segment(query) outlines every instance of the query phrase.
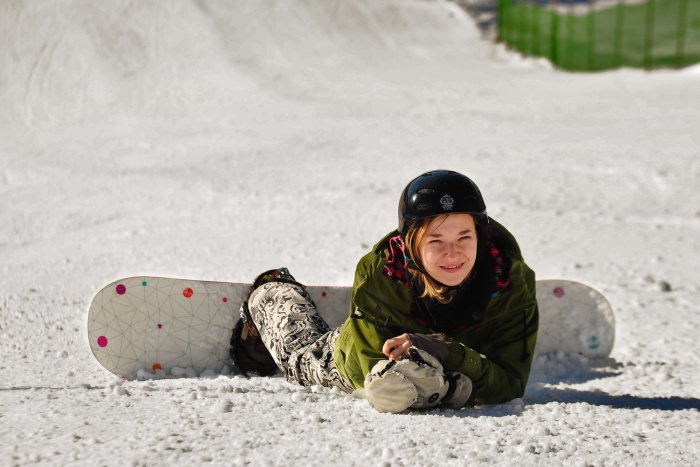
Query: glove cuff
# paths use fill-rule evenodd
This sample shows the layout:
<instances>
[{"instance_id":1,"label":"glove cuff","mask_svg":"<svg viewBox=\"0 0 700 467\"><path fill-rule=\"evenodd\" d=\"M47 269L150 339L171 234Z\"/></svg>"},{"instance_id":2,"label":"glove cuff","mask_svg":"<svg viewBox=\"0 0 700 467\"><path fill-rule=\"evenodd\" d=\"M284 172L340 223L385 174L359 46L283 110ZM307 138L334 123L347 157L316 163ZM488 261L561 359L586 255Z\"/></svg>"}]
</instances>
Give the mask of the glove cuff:
<instances>
[{"instance_id":1,"label":"glove cuff","mask_svg":"<svg viewBox=\"0 0 700 467\"><path fill-rule=\"evenodd\" d=\"M441 407L445 409L450 409L457 410L465 406L469 401L473 388L471 380L466 376L457 372L451 372L445 374L446 379L448 380L449 386L448 390L441 402Z\"/></svg>"}]
</instances>

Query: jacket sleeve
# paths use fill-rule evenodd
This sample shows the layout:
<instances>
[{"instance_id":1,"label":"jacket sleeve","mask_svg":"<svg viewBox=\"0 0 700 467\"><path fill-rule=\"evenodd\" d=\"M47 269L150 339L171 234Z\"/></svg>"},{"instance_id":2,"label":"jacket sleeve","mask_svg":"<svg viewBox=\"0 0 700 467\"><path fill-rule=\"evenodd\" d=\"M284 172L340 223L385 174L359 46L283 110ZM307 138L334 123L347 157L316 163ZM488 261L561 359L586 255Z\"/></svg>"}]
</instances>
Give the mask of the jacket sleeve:
<instances>
[{"instance_id":1,"label":"jacket sleeve","mask_svg":"<svg viewBox=\"0 0 700 467\"><path fill-rule=\"evenodd\" d=\"M417 327L413 330L407 322L399 323L396 319L396 315L404 315L399 310L403 304L410 304L410 290L393 281L375 276L379 259L366 256L357 266L350 306L350 316L343 325L335 351L339 352L338 359L342 364L338 366L339 372L356 388L363 388L365 376L377 362L387 358L382 352L382 346L387 339L406 332L425 332L427 330Z\"/></svg>"},{"instance_id":2,"label":"jacket sleeve","mask_svg":"<svg viewBox=\"0 0 700 467\"><path fill-rule=\"evenodd\" d=\"M511 290L505 291L489 305L500 311L498 317L484 326L485 339L478 350L446 336L450 354L445 366L446 371L457 371L469 377L474 384L475 390L472 397L475 403L490 404L506 402L523 395L529 375L537 338L539 314L535 293L535 282L534 273L522 263L517 264L520 269L522 281Z\"/></svg>"}]
</instances>

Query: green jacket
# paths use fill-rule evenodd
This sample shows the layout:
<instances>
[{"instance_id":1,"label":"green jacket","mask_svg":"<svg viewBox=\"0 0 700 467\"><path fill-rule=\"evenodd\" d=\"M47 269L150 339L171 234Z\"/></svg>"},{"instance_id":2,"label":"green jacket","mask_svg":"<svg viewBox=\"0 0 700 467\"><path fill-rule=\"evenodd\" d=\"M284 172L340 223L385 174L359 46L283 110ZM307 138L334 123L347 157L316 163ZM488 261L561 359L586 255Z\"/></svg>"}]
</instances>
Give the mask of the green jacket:
<instances>
[{"instance_id":1,"label":"green jacket","mask_svg":"<svg viewBox=\"0 0 700 467\"><path fill-rule=\"evenodd\" d=\"M473 402L479 404L502 403L522 396L528 379L536 342L539 316L535 293L535 273L523 262L517 242L505 228L492 221L504 240L496 246L511 259L511 284L504 290L492 297L487 306L481 325L456 333L442 334L447 342L450 353L443 366L445 371L456 371L468 376L474 385ZM407 313L414 302L414 291L382 273L388 254L388 240L398 232L392 232L383 238L357 265L350 307L350 315L343 325L334 349L334 361L340 373L356 389L363 387L365 376L377 362L386 358L381 350L385 340L405 333L434 333L431 329L419 325Z\"/></svg>"}]
</instances>

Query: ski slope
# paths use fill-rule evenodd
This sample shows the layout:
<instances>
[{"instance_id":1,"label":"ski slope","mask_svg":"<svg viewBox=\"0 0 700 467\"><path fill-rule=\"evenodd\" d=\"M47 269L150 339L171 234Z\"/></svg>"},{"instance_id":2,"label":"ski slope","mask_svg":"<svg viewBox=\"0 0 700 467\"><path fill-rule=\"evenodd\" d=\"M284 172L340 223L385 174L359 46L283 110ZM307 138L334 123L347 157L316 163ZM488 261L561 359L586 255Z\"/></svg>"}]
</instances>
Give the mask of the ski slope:
<instances>
[{"instance_id":1,"label":"ski slope","mask_svg":"<svg viewBox=\"0 0 700 467\"><path fill-rule=\"evenodd\" d=\"M700 465L700 357L696 351L700 284L694 274L700 248L700 109L699 69L646 72L626 70L597 74L571 74L554 71L542 61L523 59L482 40L472 20L453 4L439 0L324 0L95 2L1 2L0 6L0 465L492 465ZM376 413L367 402L320 388L302 388L278 378L211 377L153 381L119 381L93 361L85 336L85 317L92 295L105 284L124 276L152 275L246 282L265 269L285 264L301 282L350 285L357 260L394 225L399 192L413 176L438 167L467 173L481 186L490 214L512 230L537 276L584 280L605 293L617 313L616 347L608 361L561 355L542 356L535 363L524 398L506 404L452 412Z\"/></svg>"}]
</instances>

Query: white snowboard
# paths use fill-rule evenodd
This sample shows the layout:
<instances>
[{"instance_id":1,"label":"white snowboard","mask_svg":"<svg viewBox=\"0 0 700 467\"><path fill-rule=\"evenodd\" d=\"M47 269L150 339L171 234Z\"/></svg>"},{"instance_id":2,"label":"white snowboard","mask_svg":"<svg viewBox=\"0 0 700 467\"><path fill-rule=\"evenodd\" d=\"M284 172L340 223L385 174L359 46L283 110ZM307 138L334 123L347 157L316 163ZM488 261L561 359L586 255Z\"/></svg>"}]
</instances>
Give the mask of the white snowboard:
<instances>
[{"instance_id":1,"label":"white snowboard","mask_svg":"<svg viewBox=\"0 0 700 467\"><path fill-rule=\"evenodd\" d=\"M87 318L87 335L90 348L98 362L110 372L128 379L226 373L229 366L229 342L240 306L249 288L249 284L176 279L144 276L121 279L108 285L98 292L91 303ZM588 357L608 357L614 344L614 317L612 309L603 295L585 284L564 280L539 280L536 285L540 314L540 326L536 353L541 354L553 352L578 353ZM351 287L308 286L309 291L322 317L333 327L342 324L349 312Z\"/></svg>"}]
</instances>

